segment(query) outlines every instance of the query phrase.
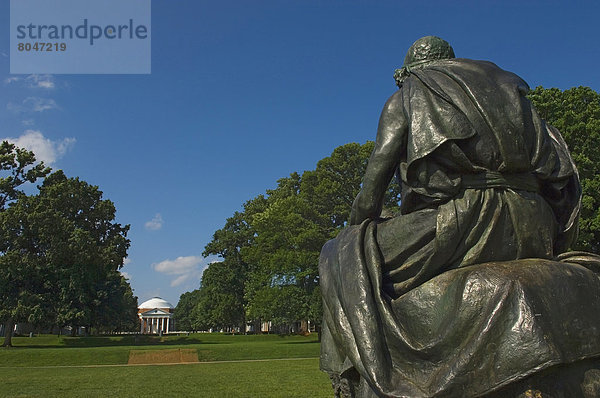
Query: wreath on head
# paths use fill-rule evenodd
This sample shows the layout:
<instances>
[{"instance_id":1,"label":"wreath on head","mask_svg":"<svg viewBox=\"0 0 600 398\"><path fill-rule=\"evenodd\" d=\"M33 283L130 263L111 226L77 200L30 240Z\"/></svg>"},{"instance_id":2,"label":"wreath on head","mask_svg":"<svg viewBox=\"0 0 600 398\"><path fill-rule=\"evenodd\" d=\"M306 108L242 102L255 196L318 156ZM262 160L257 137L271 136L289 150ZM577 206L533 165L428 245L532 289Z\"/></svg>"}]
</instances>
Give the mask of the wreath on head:
<instances>
[{"instance_id":1,"label":"wreath on head","mask_svg":"<svg viewBox=\"0 0 600 398\"><path fill-rule=\"evenodd\" d=\"M455 58L454 50L447 41L435 36L426 36L415 41L409 49L404 60L404 65L401 69L396 69L394 73L394 78L399 88L402 83L411 73L411 69L421 68L437 60Z\"/></svg>"}]
</instances>

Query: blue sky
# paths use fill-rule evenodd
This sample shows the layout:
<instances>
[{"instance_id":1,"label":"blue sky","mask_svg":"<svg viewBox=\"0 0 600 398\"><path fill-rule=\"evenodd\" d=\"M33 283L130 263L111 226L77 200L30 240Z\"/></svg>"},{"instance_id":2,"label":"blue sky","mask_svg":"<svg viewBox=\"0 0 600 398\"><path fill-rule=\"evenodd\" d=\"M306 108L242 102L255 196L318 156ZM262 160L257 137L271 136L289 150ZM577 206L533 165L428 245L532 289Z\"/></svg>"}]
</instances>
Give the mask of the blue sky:
<instances>
[{"instance_id":1,"label":"blue sky","mask_svg":"<svg viewBox=\"0 0 600 398\"><path fill-rule=\"evenodd\" d=\"M0 0L0 136L30 146L53 167L97 185L117 205L119 223L131 224L129 256L123 269L141 302L157 294L175 305L181 293L198 287L202 271L210 260L200 255L214 232L247 200L275 186L276 179L312 168L338 145L374 139L379 113L384 102L395 90L393 71L401 66L407 49L418 37L435 34L450 42L458 57L489 60L521 76L533 87L539 85L564 89L581 85L600 90L598 30L599 2L478 1L252 1L152 0L152 73L148 75L13 75L9 74L9 1Z\"/></svg>"}]
</instances>

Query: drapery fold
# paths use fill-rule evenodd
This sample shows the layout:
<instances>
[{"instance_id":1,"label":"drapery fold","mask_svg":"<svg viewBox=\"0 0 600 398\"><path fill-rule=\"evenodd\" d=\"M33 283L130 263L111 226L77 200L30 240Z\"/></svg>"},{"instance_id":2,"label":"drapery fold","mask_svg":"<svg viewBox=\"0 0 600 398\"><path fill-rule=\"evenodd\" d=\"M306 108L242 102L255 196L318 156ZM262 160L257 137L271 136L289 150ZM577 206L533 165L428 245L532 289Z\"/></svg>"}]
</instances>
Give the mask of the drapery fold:
<instances>
[{"instance_id":1,"label":"drapery fold","mask_svg":"<svg viewBox=\"0 0 600 398\"><path fill-rule=\"evenodd\" d=\"M376 223L368 222L348 228L324 247L320 263L321 283L324 300L324 324L321 364L322 369L345 380L353 392L351 396L414 397L453 396L478 396L495 391L512 382L554 365L600 356L600 342L597 338L600 326L600 278L590 270L577 264L539 259L528 259L480 264L449 270L396 299L389 299L382 290L382 260L376 241Z\"/></svg>"}]
</instances>

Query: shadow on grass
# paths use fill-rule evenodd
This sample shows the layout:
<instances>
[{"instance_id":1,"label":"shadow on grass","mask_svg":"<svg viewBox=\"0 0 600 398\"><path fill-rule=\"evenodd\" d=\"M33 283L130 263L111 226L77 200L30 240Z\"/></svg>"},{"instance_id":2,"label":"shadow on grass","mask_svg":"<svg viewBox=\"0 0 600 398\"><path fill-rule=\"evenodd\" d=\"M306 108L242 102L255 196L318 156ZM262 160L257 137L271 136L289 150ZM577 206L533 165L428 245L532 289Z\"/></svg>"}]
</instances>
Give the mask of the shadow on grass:
<instances>
[{"instance_id":1,"label":"shadow on grass","mask_svg":"<svg viewBox=\"0 0 600 398\"><path fill-rule=\"evenodd\" d=\"M301 341L294 341L286 342L283 344L312 344L319 343L318 339L313 339L315 340Z\"/></svg>"},{"instance_id":2,"label":"shadow on grass","mask_svg":"<svg viewBox=\"0 0 600 398\"><path fill-rule=\"evenodd\" d=\"M270 334L237 335L196 333L177 335L173 334L164 336L148 335L112 335L80 337L49 335L39 335L32 337L14 337L13 342L14 348L80 348L138 346L177 346L200 345L204 346L255 343L268 344L272 343L285 345L290 344L312 344L319 343L317 336L284 335Z\"/></svg>"},{"instance_id":3,"label":"shadow on grass","mask_svg":"<svg viewBox=\"0 0 600 398\"><path fill-rule=\"evenodd\" d=\"M194 337L182 336L162 336L133 335L131 336L104 336L80 337L54 336L53 338L49 336L28 338L13 339L13 349L26 348L81 348L131 346L152 346L199 345L229 344L227 342L217 341L205 341Z\"/></svg>"},{"instance_id":4,"label":"shadow on grass","mask_svg":"<svg viewBox=\"0 0 600 398\"><path fill-rule=\"evenodd\" d=\"M70 338L66 338L62 340L65 347L94 347L117 346L150 346L155 345L159 346L172 345L189 345L200 344L204 345L217 344L224 344L220 342L205 341L195 338L190 338L185 336L175 337L165 337L141 335L135 336L126 336L117 340L113 337L94 337Z\"/></svg>"}]
</instances>

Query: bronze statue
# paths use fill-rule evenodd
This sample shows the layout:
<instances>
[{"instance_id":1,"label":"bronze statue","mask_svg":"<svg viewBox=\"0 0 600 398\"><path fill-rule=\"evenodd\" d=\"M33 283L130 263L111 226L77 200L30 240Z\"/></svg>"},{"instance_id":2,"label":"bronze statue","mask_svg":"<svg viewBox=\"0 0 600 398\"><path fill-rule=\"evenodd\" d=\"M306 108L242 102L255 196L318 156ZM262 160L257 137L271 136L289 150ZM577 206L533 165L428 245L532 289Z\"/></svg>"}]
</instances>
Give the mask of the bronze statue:
<instances>
[{"instance_id":1,"label":"bronze statue","mask_svg":"<svg viewBox=\"0 0 600 398\"><path fill-rule=\"evenodd\" d=\"M576 168L559 132L540 118L526 96L529 88L521 78L489 62L455 58L453 49L442 39L430 36L415 41L395 77L399 90L387 101L381 114L374 151L370 157L361 190L353 205L349 226L323 247L319 268L324 310L321 368L330 374L337 396L364 397L446 397L515 396L529 389L547 394L560 390L568 396L582 396L597 387L590 380L600 376L600 279L591 269L598 269L598 257L587 253L564 253L576 237L581 191ZM401 215L386 219L381 217L384 193L395 174L402 185Z\"/></svg>"}]
</instances>

